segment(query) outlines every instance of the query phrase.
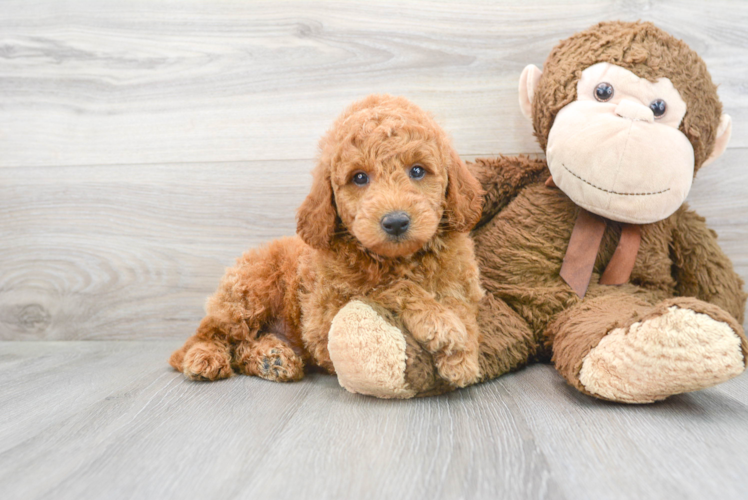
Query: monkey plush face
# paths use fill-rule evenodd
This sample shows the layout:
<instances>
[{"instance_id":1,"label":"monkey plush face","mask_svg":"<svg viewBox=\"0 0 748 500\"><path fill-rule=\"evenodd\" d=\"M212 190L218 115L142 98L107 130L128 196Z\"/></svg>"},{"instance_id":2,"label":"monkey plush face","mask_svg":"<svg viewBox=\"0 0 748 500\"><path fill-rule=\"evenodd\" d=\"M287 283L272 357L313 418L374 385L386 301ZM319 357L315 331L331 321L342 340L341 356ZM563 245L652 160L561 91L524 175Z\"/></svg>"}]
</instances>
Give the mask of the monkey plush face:
<instances>
[{"instance_id":1,"label":"monkey plush face","mask_svg":"<svg viewBox=\"0 0 748 500\"><path fill-rule=\"evenodd\" d=\"M544 74L532 64L525 69L520 80L520 105L524 114L533 121L537 137L546 151L548 165L555 184L578 205L594 213L616 221L632 223L651 223L666 218L679 208L688 194L696 170L717 158L724 150L730 135L730 117L722 114L716 90L701 59L683 43L648 23L629 23L613 22L600 24L560 43L548 57Z\"/></svg>"},{"instance_id":2,"label":"monkey plush face","mask_svg":"<svg viewBox=\"0 0 748 500\"><path fill-rule=\"evenodd\" d=\"M654 83L638 77L630 71L609 63L598 63L584 70L577 86L577 99L558 111L548 138L547 159L555 184L578 205L592 212L614 220L633 223L649 223L666 218L682 204L690 189L694 171L694 151L687 137L678 129L687 106L668 78L660 78Z\"/></svg>"}]
</instances>

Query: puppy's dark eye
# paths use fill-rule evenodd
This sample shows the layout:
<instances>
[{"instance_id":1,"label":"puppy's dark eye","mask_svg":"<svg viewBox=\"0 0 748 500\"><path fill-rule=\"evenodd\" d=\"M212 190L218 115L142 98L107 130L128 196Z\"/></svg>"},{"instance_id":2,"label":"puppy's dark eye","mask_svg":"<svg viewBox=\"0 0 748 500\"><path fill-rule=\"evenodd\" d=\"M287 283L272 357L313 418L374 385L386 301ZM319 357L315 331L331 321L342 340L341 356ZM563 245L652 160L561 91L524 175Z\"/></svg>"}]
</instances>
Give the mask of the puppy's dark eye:
<instances>
[{"instance_id":1,"label":"puppy's dark eye","mask_svg":"<svg viewBox=\"0 0 748 500\"><path fill-rule=\"evenodd\" d=\"M602 82L597 85L594 91L594 95L597 101L604 102L610 100L614 94L614 89L612 85L606 82Z\"/></svg>"},{"instance_id":2,"label":"puppy's dark eye","mask_svg":"<svg viewBox=\"0 0 748 500\"><path fill-rule=\"evenodd\" d=\"M353 183L359 186L363 186L369 183L369 179L368 175L363 172L358 172L353 175L352 179L351 179Z\"/></svg>"},{"instance_id":3,"label":"puppy's dark eye","mask_svg":"<svg viewBox=\"0 0 748 500\"><path fill-rule=\"evenodd\" d=\"M649 107L653 112L655 118L660 118L665 114L667 107L666 102L662 99L656 99L650 103Z\"/></svg>"},{"instance_id":4,"label":"puppy's dark eye","mask_svg":"<svg viewBox=\"0 0 748 500\"><path fill-rule=\"evenodd\" d=\"M422 179L425 175L426 174L426 170L421 166L416 164L416 165L412 166L409 171L409 176L413 179L418 180Z\"/></svg>"}]
</instances>

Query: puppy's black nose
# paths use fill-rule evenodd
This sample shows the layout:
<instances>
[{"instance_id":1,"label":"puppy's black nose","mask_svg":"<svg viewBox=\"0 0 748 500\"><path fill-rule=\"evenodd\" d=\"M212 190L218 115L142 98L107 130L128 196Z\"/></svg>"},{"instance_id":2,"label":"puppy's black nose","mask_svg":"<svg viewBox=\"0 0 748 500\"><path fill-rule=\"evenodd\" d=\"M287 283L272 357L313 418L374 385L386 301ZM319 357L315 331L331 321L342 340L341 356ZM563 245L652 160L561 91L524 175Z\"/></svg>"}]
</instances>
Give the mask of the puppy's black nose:
<instances>
[{"instance_id":1,"label":"puppy's black nose","mask_svg":"<svg viewBox=\"0 0 748 500\"><path fill-rule=\"evenodd\" d=\"M410 217L405 212L399 211L386 214L381 220L381 225L385 232L394 236L398 236L404 233L408 230L410 222Z\"/></svg>"}]
</instances>

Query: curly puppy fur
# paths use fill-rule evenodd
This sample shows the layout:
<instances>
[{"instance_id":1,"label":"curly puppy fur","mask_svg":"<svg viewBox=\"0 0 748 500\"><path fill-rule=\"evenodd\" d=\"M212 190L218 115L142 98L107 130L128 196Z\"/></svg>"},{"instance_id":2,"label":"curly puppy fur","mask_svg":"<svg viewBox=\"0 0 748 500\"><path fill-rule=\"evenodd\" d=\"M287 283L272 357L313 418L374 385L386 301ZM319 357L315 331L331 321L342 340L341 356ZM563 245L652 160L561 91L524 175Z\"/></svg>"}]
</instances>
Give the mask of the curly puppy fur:
<instances>
[{"instance_id":1,"label":"curly puppy fur","mask_svg":"<svg viewBox=\"0 0 748 500\"><path fill-rule=\"evenodd\" d=\"M318 366L330 373L335 373L327 348L327 337L334 315L352 299L367 299L394 313L410 333L434 358L439 375L453 386L463 387L479 379L477 310L483 295L469 232L481 216L482 190L452 147L446 134L427 113L403 98L375 94L353 104L337 120L320 142L321 155L313 173L312 190L298 211L298 236L276 240L264 247L246 252L223 278L216 293L207 301L207 314L193 336L171 356L170 365L194 380L218 380L237 372L276 381L291 381L303 378L305 366ZM383 225L385 215L404 212L410 220L406 230L398 235L388 234Z\"/></svg>"}]
</instances>

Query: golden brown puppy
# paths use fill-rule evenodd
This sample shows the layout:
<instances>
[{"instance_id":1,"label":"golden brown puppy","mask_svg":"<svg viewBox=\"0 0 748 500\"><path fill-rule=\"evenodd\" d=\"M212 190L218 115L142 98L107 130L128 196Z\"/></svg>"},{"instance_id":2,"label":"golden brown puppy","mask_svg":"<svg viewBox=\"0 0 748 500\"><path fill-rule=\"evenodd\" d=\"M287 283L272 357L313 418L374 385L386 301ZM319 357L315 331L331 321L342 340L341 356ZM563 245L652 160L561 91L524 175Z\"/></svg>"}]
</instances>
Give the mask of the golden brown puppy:
<instances>
[{"instance_id":1,"label":"golden brown puppy","mask_svg":"<svg viewBox=\"0 0 748 500\"><path fill-rule=\"evenodd\" d=\"M321 140L321 154L313 175L312 190L298 211L298 236L274 241L262 248L248 251L227 272L214 296L207 301L207 314L193 336L170 358L170 364L193 380L217 380L237 372L282 382L303 378L305 365L314 365L335 373L326 344L331 323L338 311L353 299L365 300L392 312L434 358L440 375L452 385L463 387L479 378L477 308L483 293L479 283L478 270L468 232L481 216L482 190L454 151L446 134L427 113L403 98L374 94L350 106Z\"/></svg>"}]
</instances>

